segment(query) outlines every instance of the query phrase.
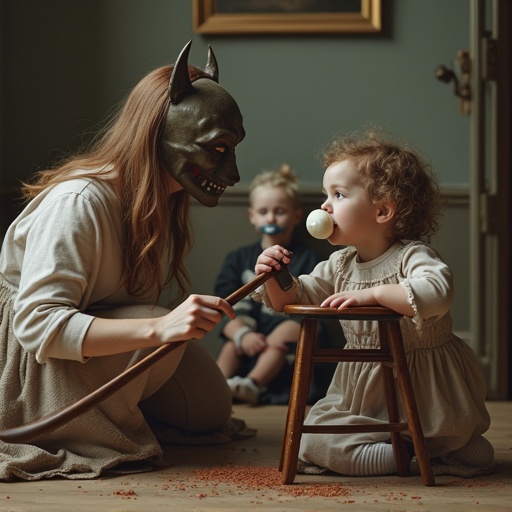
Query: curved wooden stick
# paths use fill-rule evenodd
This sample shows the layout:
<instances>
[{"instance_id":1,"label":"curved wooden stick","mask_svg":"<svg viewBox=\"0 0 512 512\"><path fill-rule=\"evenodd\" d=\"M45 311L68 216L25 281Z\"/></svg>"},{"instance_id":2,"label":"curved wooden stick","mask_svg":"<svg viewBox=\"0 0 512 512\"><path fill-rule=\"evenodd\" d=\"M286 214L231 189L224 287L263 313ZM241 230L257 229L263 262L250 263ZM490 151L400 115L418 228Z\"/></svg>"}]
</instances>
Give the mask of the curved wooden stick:
<instances>
[{"instance_id":1,"label":"curved wooden stick","mask_svg":"<svg viewBox=\"0 0 512 512\"><path fill-rule=\"evenodd\" d=\"M27 443L34 439L59 428L80 415L91 409L109 397L161 359L188 341L183 341L163 345L116 377L85 397L54 412L21 426L5 429L0 429L0 441L15 443ZM227 302L232 306L277 274L277 270L259 275L226 298Z\"/></svg>"}]
</instances>

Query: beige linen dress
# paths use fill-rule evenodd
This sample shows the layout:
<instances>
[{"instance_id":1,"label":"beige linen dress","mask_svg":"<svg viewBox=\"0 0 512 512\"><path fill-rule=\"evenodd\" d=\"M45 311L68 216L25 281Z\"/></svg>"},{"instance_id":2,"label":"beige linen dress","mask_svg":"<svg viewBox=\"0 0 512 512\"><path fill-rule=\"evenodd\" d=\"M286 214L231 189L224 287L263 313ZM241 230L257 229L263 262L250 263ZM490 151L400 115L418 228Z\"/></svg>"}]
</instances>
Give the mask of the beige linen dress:
<instances>
[{"instance_id":1,"label":"beige linen dress","mask_svg":"<svg viewBox=\"0 0 512 512\"><path fill-rule=\"evenodd\" d=\"M408 365L419 410L420 418L431 457L442 456L462 447L489 428L490 418L485 406L486 384L477 359L468 345L452 333L450 310L453 295L452 274L432 248L417 242L398 242L379 258L369 262L358 262L356 250L351 247L333 253L328 261L320 263L311 274L300 276L297 284L298 302L302 304L319 304L330 295L341 290L357 290L385 284L401 283L416 314L413 318L405 317L400 321ZM326 395L311 408L306 420L306 424L323 424L377 423L388 421L381 363L345 362L339 364ZM391 435L386 432L333 435L307 434L302 436L299 458L307 463L345 474L358 474L357 448L364 444L389 441ZM376 322L362 321L340 321L347 341L346 348L378 347Z\"/></svg>"},{"instance_id":2,"label":"beige linen dress","mask_svg":"<svg viewBox=\"0 0 512 512\"><path fill-rule=\"evenodd\" d=\"M0 256L0 371L0 428L5 429L27 423L79 399L107 382L150 351L146 351L86 359L81 356L82 341L95 315L122 318L159 316L168 313L167 309L151 306L157 297L148 297L143 300L130 296L122 284L122 245L121 212L117 196L106 182L77 178L48 189L29 203L7 232ZM71 478L92 478L123 462L146 460L160 461L162 450L138 405L141 400L152 396L148 410L152 408L156 418L180 428L196 430L217 428L229 419L231 412L231 398L226 384L212 357L197 343L191 342L173 351L162 360L96 408L75 419L67 425L28 444L0 443L0 480L19 478L30 480L60 476Z\"/></svg>"}]
</instances>

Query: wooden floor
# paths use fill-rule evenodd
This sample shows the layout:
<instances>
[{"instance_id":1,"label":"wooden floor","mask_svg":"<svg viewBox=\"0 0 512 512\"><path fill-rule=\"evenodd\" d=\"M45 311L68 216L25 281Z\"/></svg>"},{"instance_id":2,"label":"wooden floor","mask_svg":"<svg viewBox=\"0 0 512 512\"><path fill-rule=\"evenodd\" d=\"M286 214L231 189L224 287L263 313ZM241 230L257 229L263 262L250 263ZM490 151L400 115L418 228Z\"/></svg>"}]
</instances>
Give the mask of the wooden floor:
<instances>
[{"instance_id":1,"label":"wooden floor","mask_svg":"<svg viewBox=\"0 0 512 512\"><path fill-rule=\"evenodd\" d=\"M234 417L244 420L248 426L258 430L255 436L221 445L209 446L168 446L165 451L170 467L149 473L81 481L59 480L35 482L0 483L0 511L66 511L79 512L172 510L178 512L196 511L263 510L288 512L302 510L327 512L336 510L367 511L379 510L386 511L512 511L512 402L488 402L493 424L487 436L496 449L497 471L492 475L467 480L454 477L437 477L437 486L426 488L418 476L406 477L349 478L341 476L298 476L295 484L288 486L280 485L277 469L287 408L280 406L251 407L240 405L234 407Z\"/></svg>"}]
</instances>

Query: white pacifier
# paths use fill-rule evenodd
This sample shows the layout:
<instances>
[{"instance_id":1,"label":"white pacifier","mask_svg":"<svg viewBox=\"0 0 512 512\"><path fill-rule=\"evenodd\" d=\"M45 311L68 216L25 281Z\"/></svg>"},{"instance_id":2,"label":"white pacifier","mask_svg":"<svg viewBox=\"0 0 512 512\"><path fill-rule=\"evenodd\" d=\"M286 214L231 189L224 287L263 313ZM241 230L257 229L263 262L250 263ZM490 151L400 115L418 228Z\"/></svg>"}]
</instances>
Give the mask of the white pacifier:
<instances>
[{"instance_id":1,"label":"white pacifier","mask_svg":"<svg viewBox=\"0 0 512 512\"><path fill-rule=\"evenodd\" d=\"M309 233L314 237L318 239L326 239L330 237L333 231L334 227L334 222L331 216L325 211L320 209L316 209L311 212L308 216L306 222L306 227Z\"/></svg>"}]
</instances>

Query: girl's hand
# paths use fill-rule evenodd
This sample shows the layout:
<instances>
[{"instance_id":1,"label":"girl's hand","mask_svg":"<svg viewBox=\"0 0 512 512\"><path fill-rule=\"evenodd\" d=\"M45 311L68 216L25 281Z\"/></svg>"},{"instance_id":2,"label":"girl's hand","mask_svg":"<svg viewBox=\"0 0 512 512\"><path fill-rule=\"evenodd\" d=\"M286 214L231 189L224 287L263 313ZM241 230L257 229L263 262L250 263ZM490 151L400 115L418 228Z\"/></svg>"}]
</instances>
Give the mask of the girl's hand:
<instances>
[{"instance_id":1,"label":"girl's hand","mask_svg":"<svg viewBox=\"0 0 512 512\"><path fill-rule=\"evenodd\" d=\"M327 298L321 303L321 307L330 307L339 309L343 309L349 306L364 306L379 305L375 297L373 288L368 289L356 290L336 293Z\"/></svg>"},{"instance_id":2,"label":"girl's hand","mask_svg":"<svg viewBox=\"0 0 512 512\"><path fill-rule=\"evenodd\" d=\"M341 309L351 306L371 306L380 305L391 309L403 315L410 317L414 317L415 313L414 309L409 302L405 288L400 284L385 284L366 289L347 291L337 293L332 295L322 302L321 307L331 307Z\"/></svg>"},{"instance_id":3,"label":"girl's hand","mask_svg":"<svg viewBox=\"0 0 512 512\"><path fill-rule=\"evenodd\" d=\"M263 334L255 332L250 332L243 336L241 346L243 353L247 356L251 357L256 355L263 351L266 348L267 344L266 338Z\"/></svg>"},{"instance_id":4,"label":"girl's hand","mask_svg":"<svg viewBox=\"0 0 512 512\"><path fill-rule=\"evenodd\" d=\"M286 249L278 245L275 245L264 250L260 255L257 260L255 268L255 274L258 275L266 272L270 272L274 269L281 270L281 262L285 264L291 263L290 262L291 253Z\"/></svg>"},{"instance_id":5,"label":"girl's hand","mask_svg":"<svg viewBox=\"0 0 512 512\"><path fill-rule=\"evenodd\" d=\"M231 306L223 299L213 296L192 294L183 302L172 311L166 315L162 317L155 318L152 324L154 330L149 334L161 343L165 343L203 338L206 333L211 331L221 320L224 313L233 320L235 314Z\"/></svg>"}]
</instances>

